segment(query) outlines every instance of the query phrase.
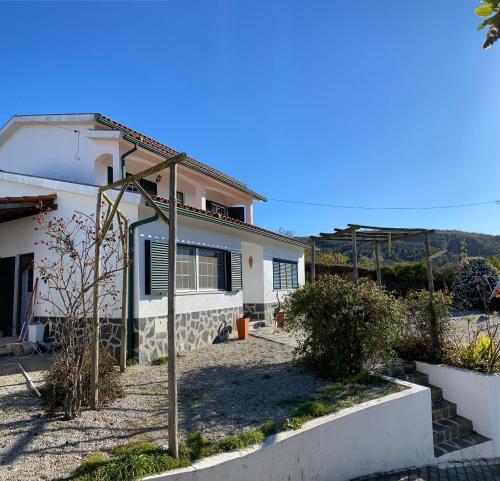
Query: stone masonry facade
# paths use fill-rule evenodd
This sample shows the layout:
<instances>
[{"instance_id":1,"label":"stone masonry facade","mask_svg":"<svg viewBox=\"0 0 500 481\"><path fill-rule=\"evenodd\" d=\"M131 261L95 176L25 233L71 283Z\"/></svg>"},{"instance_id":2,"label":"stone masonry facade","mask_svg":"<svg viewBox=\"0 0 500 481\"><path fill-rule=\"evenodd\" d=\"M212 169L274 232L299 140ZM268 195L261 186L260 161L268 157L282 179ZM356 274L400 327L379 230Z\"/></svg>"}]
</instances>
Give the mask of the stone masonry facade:
<instances>
[{"instance_id":1,"label":"stone masonry facade","mask_svg":"<svg viewBox=\"0 0 500 481\"><path fill-rule=\"evenodd\" d=\"M177 335L178 351L184 351L194 349L204 345L211 344L217 335L219 327L224 321L234 329L236 328L236 320L243 315L243 308L239 306L228 308L193 312L177 314L176 318L177 324ZM167 355L167 328L166 317L153 316L134 320L134 356L141 364L150 362L156 359Z\"/></svg>"},{"instance_id":2,"label":"stone masonry facade","mask_svg":"<svg viewBox=\"0 0 500 481\"><path fill-rule=\"evenodd\" d=\"M267 325L275 325L276 321L274 317L274 311L279 304L276 302L269 303L244 303L244 311L252 311L251 321L265 321Z\"/></svg>"},{"instance_id":3,"label":"stone masonry facade","mask_svg":"<svg viewBox=\"0 0 500 481\"><path fill-rule=\"evenodd\" d=\"M121 318L112 318L110 319L101 319L101 347L110 351L115 357L119 357L121 340ZM56 332L58 323L63 322L64 318L35 317L33 323L46 325L44 339L49 342L55 342L56 336ZM77 331L77 337L81 338L84 332L84 328L79 328Z\"/></svg>"},{"instance_id":4,"label":"stone masonry facade","mask_svg":"<svg viewBox=\"0 0 500 481\"><path fill-rule=\"evenodd\" d=\"M204 345L211 344L217 335L219 327L224 321L234 329L236 329L236 319L243 316L243 307L235 307L176 314L178 351L184 351L194 349ZM141 363L146 363L167 355L167 316L162 317L154 316L134 320L134 358ZM109 349L117 359L120 353L121 319L101 319L101 345L103 349ZM57 323L62 322L62 318L56 320L46 317L37 317L33 322L46 325L45 340L49 342L55 341ZM83 328L78 331L78 335L83 336Z\"/></svg>"}]
</instances>

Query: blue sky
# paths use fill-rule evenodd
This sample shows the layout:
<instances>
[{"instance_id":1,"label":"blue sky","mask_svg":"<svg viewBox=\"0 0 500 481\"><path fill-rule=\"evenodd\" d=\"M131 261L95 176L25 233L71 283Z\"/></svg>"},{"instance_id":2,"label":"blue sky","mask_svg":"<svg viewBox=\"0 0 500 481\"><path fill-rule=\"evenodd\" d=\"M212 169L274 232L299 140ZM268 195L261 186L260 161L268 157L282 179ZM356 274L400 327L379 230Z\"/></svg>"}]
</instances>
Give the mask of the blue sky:
<instances>
[{"instance_id":1,"label":"blue sky","mask_svg":"<svg viewBox=\"0 0 500 481\"><path fill-rule=\"evenodd\" d=\"M253 189L271 198L321 203L372 206L426 206L488 201L500 198L500 45L484 52L481 48L484 32L476 32L475 2L450 0L406 2L392 0L328 1L263 0L241 1L203 0L171 0L164 2L0 2L0 111L13 113L100 112L156 138L249 184ZM351 223L412 227L445 228L500 234L500 205L431 211L369 211L295 205L269 201L255 206L256 223L272 229L287 228L303 236Z\"/></svg>"}]
</instances>

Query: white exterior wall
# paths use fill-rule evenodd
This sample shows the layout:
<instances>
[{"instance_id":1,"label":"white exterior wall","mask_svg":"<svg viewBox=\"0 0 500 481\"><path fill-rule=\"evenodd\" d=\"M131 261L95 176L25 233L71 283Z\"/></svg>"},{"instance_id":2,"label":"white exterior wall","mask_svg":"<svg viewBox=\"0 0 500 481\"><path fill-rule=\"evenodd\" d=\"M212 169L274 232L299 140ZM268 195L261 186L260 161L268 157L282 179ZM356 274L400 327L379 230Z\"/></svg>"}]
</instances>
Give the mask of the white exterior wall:
<instances>
[{"instance_id":1,"label":"white exterior wall","mask_svg":"<svg viewBox=\"0 0 500 481\"><path fill-rule=\"evenodd\" d=\"M14 197L44 195L56 193L57 197L56 202L58 209L48 214L49 218L54 216L68 218L72 216L74 212L78 211L89 214L95 213L95 202L97 191L95 187L73 184L45 179L29 178L17 175L5 174L0 172L0 196L10 196ZM35 230L36 225L32 215L24 218L6 222L0 224L0 257L7 257L30 253L34 253L35 265L43 257L53 258L51 253L42 244L34 244L44 238L41 232ZM120 207L123 213L133 221L137 219L138 205L138 196L133 194L126 194ZM47 307L42 304L36 304L34 315L44 317L51 316L53 312L46 312ZM43 296L46 292L46 285L40 281L39 290ZM121 314L121 310L117 309L112 316L118 318ZM119 289L121 288L121 277L119 274L116 281ZM39 277L35 268L34 278ZM27 179L31 184L24 183Z\"/></svg>"},{"instance_id":2,"label":"white exterior wall","mask_svg":"<svg viewBox=\"0 0 500 481\"><path fill-rule=\"evenodd\" d=\"M162 221L158 221L138 227L136 238L136 265L140 266L139 272L135 272L136 278L136 289L139 294L136 298L134 317L166 316L168 307L167 296L145 295L144 241L148 239L168 242L168 227ZM177 243L240 252L241 250L241 239L234 234L235 230L230 228L223 228L203 221L188 219L182 216L178 216L178 230ZM181 313L243 306L243 292L216 291L210 292L185 292L179 291L176 298L176 313ZM147 209L148 213L141 213L141 217L153 215L152 209Z\"/></svg>"},{"instance_id":3,"label":"white exterior wall","mask_svg":"<svg viewBox=\"0 0 500 481\"><path fill-rule=\"evenodd\" d=\"M475 431L493 440L494 444L494 452L496 456L500 456L500 375L494 374L488 375L444 365L435 365L417 361L417 370L428 375L430 384L437 386L442 388L444 398L456 404L458 414L471 420ZM475 457L489 457L493 454L487 451L492 447L484 443L477 447L488 450Z\"/></svg>"},{"instance_id":4,"label":"white exterior wall","mask_svg":"<svg viewBox=\"0 0 500 481\"><path fill-rule=\"evenodd\" d=\"M191 467L145 478L145 480L166 481L301 481L305 480L326 481L347 481L360 476L430 464L434 461L433 448L431 406L431 397L429 388L413 385L410 389L353 407L332 415L322 417L305 424L301 429L278 434L267 439L263 445L252 449L216 456L199 461Z\"/></svg>"},{"instance_id":5,"label":"white exterior wall","mask_svg":"<svg viewBox=\"0 0 500 481\"><path fill-rule=\"evenodd\" d=\"M24 125L4 143L0 147L0 169L11 172L96 185L98 179L104 181L99 184L106 183L106 177L103 178L102 169L96 171L95 160L106 154L115 159L119 159L119 147L118 140L99 140L88 137L89 124L64 124L64 129L53 125ZM80 130L80 135L75 134L72 130Z\"/></svg>"}]
</instances>

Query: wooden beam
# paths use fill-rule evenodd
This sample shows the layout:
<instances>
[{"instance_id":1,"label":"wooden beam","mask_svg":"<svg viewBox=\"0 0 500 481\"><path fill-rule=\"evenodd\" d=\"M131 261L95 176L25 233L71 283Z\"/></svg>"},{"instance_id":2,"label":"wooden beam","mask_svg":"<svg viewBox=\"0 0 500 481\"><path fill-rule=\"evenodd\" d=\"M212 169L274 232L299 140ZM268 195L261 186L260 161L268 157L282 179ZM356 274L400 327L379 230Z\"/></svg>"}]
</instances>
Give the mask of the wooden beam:
<instances>
[{"instance_id":1,"label":"wooden beam","mask_svg":"<svg viewBox=\"0 0 500 481\"><path fill-rule=\"evenodd\" d=\"M123 254L124 269L122 271L122 292L121 315L120 347L120 372L124 373L126 369L127 353L127 332L128 328L127 324L128 306L128 282L129 270L128 247L128 220L123 219L118 215L118 220L120 231Z\"/></svg>"},{"instance_id":2,"label":"wooden beam","mask_svg":"<svg viewBox=\"0 0 500 481\"><path fill-rule=\"evenodd\" d=\"M429 232L426 232L425 239L425 251L427 268L428 284L428 288L431 293L435 292L434 291L434 287L432 267L432 262L430 252L430 237Z\"/></svg>"},{"instance_id":3,"label":"wooden beam","mask_svg":"<svg viewBox=\"0 0 500 481\"><path fill-rule=\"evenodd\" d=\"M174 163L170 170L169 189L169 247L168 258L169 262L168 269L168 331L167 335L168 339L168 440L169 452L174 458L178 458L179 454L178 449L178 435L177 380L176 364L177 360L176 343L176 281L177 219L177 201L176 197L177 187L177 177L176 175L177 167Z\"/></svg>"},{"instance_id":4,"label":"wooden beam","mask_svg":"<svg viewBox=\"0 0 500 481\"><path fill-rule=\"evenodd\" d=\"M119 203L127 187L128 183L125 183L122 187L116 199L112 205L111 211L108 215L106 220L100 232L100 243L104 239L116 213L118 209Z\"/></svg>"},{"instance_id":5,"label":"wooden beam","mask_svg":"<svg viewBox=\"0 0 500 481\"><path fill-rule=\"evenodd\" d=\"M171 167L186 160L188 155L185 153L180 153L176 155L171 157L170 157L164 161L141 172L130 176L124 179L121 179L110 184L103 186L99 188L99 192L104 192L105 190L114 189L120 187L124 184L129 182L133 182L154 174L160 171Z\"/></svg>"},{"instance_id":6,"label":"wooden beam","mask_svg":"<svg viewBox=\"0 0 500 481\"><path fill-rule=\"evenodd\" d=\"M316 266L316 245L315 238L311 236L311 282L314 282L316 279L315 264Z\"/></svg>"},{"instance_id":7,"label":"wooden beam","mask_svg":"<svg viewBox=\"0 0 500 481\"><path fill-rule=\"evenodd\" d=\"M356 232L354 229L352 232L352 254L353 260L352 258L353 268L353 278L356 285L360 284L359 283L358 265L357 252Z\"/></svg>"},{"instance_id":8,"label":"wooden beam","mask_svg":"<svg viewBox=\"0 0 500 481\"><path fill-rule=\"evenodd\" d=\"M377 278L377 282L381 287L382 285L381 271L380 254L379 243L375 242L374 246L375 246L376 267Z\"/></svg>"},{"instance_id":9,"label":"wooden beam","mask_svg":"<svg viewBox=\"0 0 500 481\"><path fill-rule=\"evenodd\" d=\"M91 392L90 401L91 409L97 409L99 401L98 385L99 369L99 348L100 330L99 307L99 288L100 266L100 251L101 245L100 236L102 196L98 191L97 197L95 225L95 239L94 257L93 300L92 343L92 359L91 382Z\"/></svg>"},{"instance_id":10,"label":"wooden beam","mask_svg":"<svg viewBox=\"0 0 500 481\"><path fill-rule=\"evenodd\" d=\"M152 207L158 215L164 222L168 224L169 222L169 217L160 209L156 203L152 198L143 188L137 181L132 182L142 196L147 200L148 204L148 206Z\"/></svg>"}]
</instances>

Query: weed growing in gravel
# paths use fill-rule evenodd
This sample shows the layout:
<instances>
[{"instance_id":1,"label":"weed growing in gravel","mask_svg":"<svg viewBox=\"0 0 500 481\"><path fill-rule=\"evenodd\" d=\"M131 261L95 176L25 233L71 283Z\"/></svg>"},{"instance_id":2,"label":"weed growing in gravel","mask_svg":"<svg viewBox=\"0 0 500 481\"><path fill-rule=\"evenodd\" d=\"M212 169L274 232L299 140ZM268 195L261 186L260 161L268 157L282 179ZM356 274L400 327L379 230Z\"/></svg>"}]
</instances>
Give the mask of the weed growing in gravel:
<instances>
[{"instance_id":1,"label":"weed growing in gravel","mask_svg":"<svg viewBox=\"0 0 500 481\"><path fill-rule=\"evenodd\" d=\"M168 364L168 356L162 356L164 357L159 357L156 359L152 361L152 365L164 365Z\"/></svg>"},{"instance_id":2,"label":"weed growing in gravel","mask_svg":"<svg viewBox=\"0 0 500 481\"><path fill-rule=\"evenodd\" d=\"M266 379L270 379L271 377L272 376L268 373L266 372L264 373L263 373L261 377L266 380Z\"/></svg>"}]
</instances>

